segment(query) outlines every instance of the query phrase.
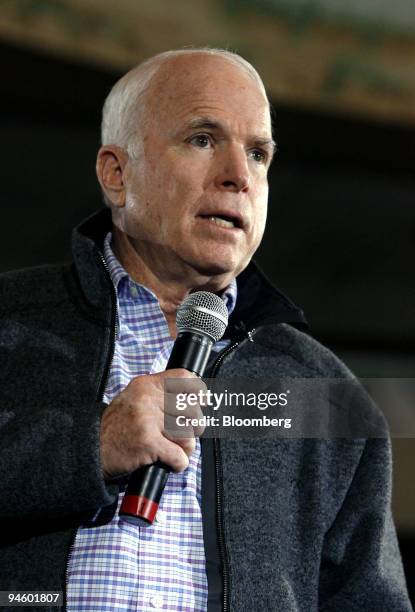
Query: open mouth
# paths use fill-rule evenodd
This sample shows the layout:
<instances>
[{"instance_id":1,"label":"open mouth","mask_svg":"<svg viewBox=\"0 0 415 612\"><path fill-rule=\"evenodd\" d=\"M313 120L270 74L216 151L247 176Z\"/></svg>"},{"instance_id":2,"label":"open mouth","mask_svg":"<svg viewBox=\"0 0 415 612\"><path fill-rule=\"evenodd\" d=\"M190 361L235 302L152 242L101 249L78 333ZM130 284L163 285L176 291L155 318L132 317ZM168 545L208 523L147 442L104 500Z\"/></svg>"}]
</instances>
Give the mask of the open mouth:
<instances>
[{"instance_id":1,"label":"open mouth","mask_svg":"<svg viewBox=\"0 0 415 612\"><path fill-rule=\"evenodd\" d=\"M215 224L223 228L230 229L237 228L241 228L242 224L238 218L225 215L201 215L202 218L206 219Z\"/></svg>"}]
</instances>

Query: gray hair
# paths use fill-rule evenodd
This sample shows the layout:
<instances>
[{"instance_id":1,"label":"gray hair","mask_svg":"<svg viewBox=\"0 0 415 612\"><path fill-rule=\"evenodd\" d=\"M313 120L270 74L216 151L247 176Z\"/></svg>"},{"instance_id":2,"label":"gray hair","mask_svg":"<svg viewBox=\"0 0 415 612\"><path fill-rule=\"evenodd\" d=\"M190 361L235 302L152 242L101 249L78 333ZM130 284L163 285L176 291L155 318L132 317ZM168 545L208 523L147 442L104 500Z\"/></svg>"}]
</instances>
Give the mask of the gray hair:
<instances>
[{"instance_id":1,"label":"gray hair","mask_svg":"<svg viewBox=\"0 0 415 612\"><path fill-rule=\"evenodd\" d=\"M146 104L145 95L152 79L162 64L172 58L185 55L206 53L206 54L225 58L246 71L263 92L267 99L265 88L260 76L252 65L246 60L236 53L223 49L204 47L168 51L155 55L132 69L127 73L113 86L104 103L101 130L101 145L118 145L127 151L130 157L135 158L139 157L140 143L140 129L144 126Z\"/></svg>"}]
</instances>

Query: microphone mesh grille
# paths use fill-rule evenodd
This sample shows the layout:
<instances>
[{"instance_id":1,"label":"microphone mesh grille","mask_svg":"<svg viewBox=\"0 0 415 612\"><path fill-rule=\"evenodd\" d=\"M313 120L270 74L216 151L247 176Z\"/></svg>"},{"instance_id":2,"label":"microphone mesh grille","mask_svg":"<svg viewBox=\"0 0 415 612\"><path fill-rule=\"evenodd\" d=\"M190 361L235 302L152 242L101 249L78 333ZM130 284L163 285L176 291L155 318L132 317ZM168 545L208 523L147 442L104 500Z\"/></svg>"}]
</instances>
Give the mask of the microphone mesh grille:
<instances>
[{"instance_id":1,"label":"microphone mesh grille","mask_svg":"<svg viewBox=\"0 0 415 612\"><path fill-rule=\"evenodd\" d=\"M205 291L200 291L189 295L183 302L178 309L176 317L177 328L179 332L190 331L198 331L209 336L216 342L223 336L228 322L228 313L227 308L223 300L215 294Z\"/></svg>"}]
</instances>

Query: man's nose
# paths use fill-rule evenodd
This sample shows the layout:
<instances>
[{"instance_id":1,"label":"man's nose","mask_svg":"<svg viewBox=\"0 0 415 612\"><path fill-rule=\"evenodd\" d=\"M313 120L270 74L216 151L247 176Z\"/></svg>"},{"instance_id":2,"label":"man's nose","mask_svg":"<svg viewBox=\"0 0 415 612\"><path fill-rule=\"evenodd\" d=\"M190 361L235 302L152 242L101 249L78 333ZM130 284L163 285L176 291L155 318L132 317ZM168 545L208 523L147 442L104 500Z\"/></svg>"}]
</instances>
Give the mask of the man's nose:
<instances>
[{"instance_id":1,"label":"man's nose","mask_svg":"<svg viewBox=\"0 0 415 612\"><path fill-rule=\"evenodd\" d=\"M245 191L249 189L251 179L246 151L240 147L234 146L225 149L218 160L218 165L215 183L217 188L221 190L236 192Z\"/></svg>"}]
</instances>

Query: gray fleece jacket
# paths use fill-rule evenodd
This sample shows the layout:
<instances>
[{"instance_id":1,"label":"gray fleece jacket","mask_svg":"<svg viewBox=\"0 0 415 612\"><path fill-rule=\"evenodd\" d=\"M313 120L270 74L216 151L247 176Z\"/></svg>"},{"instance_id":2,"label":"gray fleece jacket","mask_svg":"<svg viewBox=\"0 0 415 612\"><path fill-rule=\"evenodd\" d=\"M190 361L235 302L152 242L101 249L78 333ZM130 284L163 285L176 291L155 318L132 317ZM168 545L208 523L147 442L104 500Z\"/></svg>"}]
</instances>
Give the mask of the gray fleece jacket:
<instances>
[{"instance_id":1,"label":"gray fleece jacket","mask_svg":"<svg viewBox=\"0 0 415 612\"><path fill-rule=\"evenodd\" d=\"M0 590L65 590L67 559L77 526L87 524L99 507L101 524L111 519L120 484L103 482L99 458L99 424L105 406L101 401L114 344L115 303L113 289L100 252L105 233L110 229L108 211L103 211L75 230L73 244L74 263L70 266L50 266L4 274L0 282L1 327L0 332L0 372L2 393L0 419L1 546L0 553ZM214 445L215 470L204 481L203 496L213 504L204 507L206 548L208 560L209 610L223 609L235 612L406 612L412 610L407 594L390 507L391 485L391 453L388 439L303 439L219 440ZM262 377L351 377L348 369L331 353L304 332L304 316L281 294L272 288L252 264L238 279L238 304L228 327L233 349L224 354L215 370L216 377ZM220 602L211 587L220 576ZM247 332L255 327L256 332L249 340Z\"/></svg>"}]
</instances>

